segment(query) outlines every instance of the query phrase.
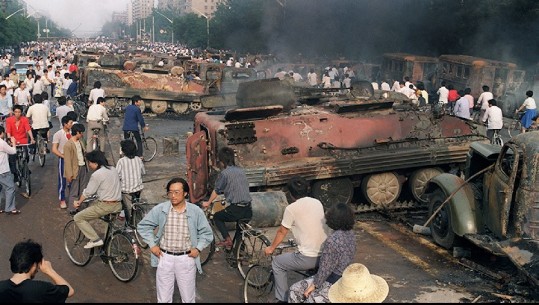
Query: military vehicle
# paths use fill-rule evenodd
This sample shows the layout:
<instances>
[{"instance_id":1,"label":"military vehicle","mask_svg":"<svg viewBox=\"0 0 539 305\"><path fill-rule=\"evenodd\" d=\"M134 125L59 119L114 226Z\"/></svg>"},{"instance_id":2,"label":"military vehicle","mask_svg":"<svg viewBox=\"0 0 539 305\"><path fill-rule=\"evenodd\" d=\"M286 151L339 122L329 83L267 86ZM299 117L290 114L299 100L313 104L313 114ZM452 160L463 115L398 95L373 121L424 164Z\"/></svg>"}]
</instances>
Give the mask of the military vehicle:
<instances>
[{"instance_id":1,"label":"military vehicle","mask_svg":"<svg viewBox=\"0 0 539 305\"><path fill-rule=\"evenodd\" d=\"M451 249L465 239L497 255L506 256L527 276L532 284L539 288L539 131L523 133L512 138L502 147L478 142L472 143L466 159L466 169L464 178L446 173L441 174L431 179L426 188L425 193L431 203L429 209L432 220L430 230L435 242L444 248Z\"/></svg>"},{"instance_id":2,"label":"military vehicle","mask_svg":"<svg viewBox=\"0 0 539 305\"><path fill-rule=\"evenodd\" d=\"M151 62L126 61L125 56L115 55L99 57L99 66L82 68L80 74L80 92L87 98L96 80L100 81L106 95L106 101L110 109L124 107L130 103L130 98L135 95L140 95L143 100L141 111L149 110L153 113L158 114L165 113L169 109L178 114L201 110L234 105L235 99L227 96L235 94L239 83L250 80L254 80L262 76L253 69L226 67L222 65L208 63L199 80L188 80L183 76L184 68L180 66L174 66L170 69L158 66L150 66ZM140 64L143 68L136 68Z\"/></svg>"},{"instance_id":3,"label":"military vehicle","mask_svg":"<svg viewBox=\"0 0 539 305\"><path fill-rule=\"evenodd\" d=\"M362 82L354 85L365 90L353 90L357 95L347 98L317 89L298 88L274 78L241 83L237 95L237 107L229 110L200 112L195 115L193 134L187 138L187 175L191 190L190 197L193 203L207 198L213 187L214 180L219 171L217 164L217 151L224 146L234 148L236 155L236 164L244 168L252 191L280 190L292 176L300 175L310 181L313 195L321 200L326 206L338 202L352 202L355 188L359 187L370 207L389 207L396 202L406 182L415 198L423 204L427 202L423 195L423 189L429 179L443 172L464 170L466 157L471 142L487 140L482 131L473 122L450 116L437 116L432 113L413 110L405 103L397 102L397 99L374 95L371 82Z\"/></svg>"}]
</instances>

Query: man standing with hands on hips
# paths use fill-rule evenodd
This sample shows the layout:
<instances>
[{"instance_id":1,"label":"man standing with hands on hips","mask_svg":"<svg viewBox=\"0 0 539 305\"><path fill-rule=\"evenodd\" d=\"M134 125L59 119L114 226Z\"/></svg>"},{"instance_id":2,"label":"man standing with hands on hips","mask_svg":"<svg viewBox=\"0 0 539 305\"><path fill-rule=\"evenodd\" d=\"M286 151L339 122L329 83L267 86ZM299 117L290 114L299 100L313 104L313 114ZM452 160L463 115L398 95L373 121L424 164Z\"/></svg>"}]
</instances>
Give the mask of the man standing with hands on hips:
<instances>
[{"instance_id":1,"label":"man standing with hands on hips","mask_svg":"<svg viewBox=\"0 0 539 305\"><path fill-rule=\"evenodd\" d=\"M182 178L173 178L167 184L166 189L169 200L161 203L152 208L144 218L139 222L137 229L139 233L150 248L151 254L151 267L157 267L156 274L157 303L171 303L173 299L174 285L177 282L181 297L183 303L194 303L196 294L196 271L202 273L199 253L213 241L213 234L210 226L203 212L197 205L191 204L186 200L189 192L189 184Z\"/></svg>"}]
</instances>

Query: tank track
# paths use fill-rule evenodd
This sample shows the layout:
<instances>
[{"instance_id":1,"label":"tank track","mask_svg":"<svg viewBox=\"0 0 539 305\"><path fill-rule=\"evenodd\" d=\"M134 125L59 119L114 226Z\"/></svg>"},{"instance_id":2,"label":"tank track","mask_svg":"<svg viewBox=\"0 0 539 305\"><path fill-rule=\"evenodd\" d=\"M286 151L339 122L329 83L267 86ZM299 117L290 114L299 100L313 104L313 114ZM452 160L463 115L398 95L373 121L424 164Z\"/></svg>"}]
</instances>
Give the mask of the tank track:
<instances>
[{"instance_id":1,"label":"tank track","mask_svg":"<svg viewBox=\"0 0 539 305\"><path fill-rule=\"evenodd\" d=\"M428 206L419 202L415 201L398 201L388 206L377 205L363 204L365 203L357 204L353 204L355 207L355 213L358 214L372 212L388 212L408 210L415 209L424 209L428 208Z\"/></svg>"}]
</instances>

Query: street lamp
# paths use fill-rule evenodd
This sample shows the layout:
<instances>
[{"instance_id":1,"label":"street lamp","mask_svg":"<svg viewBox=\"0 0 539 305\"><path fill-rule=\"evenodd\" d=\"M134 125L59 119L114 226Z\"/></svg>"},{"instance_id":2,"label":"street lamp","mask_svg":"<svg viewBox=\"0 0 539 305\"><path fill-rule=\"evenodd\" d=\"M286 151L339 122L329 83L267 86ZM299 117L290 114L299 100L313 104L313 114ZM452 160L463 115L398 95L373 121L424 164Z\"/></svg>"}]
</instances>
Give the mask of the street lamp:
<instances>
[{"instance_id":1,"label":"street lamp","mask_svg":"<svg viewBox=\"0 0 539 305\"><path fill-rule=\"evenodd\" d=\"M197 12L200 15L206 19L207 27L207 45L206 49L209 49L209 20L210 18L206 15L201 12L193 7L191 7L193 11Z\"/></svg>"},{"instance_id":2,"label":"street lamp","mask_svg":"<svg viewBox=\"0 0 539 305\"><path fill-rule=\"evenodd\" d=\"M154 12L160 15L165 18L165 19L171 23L172 30L171 31L171 43L174 44L174 25L173 20L170 19L158 11L156 9Z\"/></svg>"}]
</instances>

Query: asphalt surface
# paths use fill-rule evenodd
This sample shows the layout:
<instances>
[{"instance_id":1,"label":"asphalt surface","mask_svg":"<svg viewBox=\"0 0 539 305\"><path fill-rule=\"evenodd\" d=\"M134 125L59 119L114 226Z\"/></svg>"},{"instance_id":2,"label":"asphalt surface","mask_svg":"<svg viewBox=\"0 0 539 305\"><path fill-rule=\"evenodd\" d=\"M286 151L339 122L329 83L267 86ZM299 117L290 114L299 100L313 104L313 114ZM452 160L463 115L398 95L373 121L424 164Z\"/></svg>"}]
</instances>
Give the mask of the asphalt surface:
<instances>
[{"instance_id":1,"label":"asphalt surface","mask_svg":"<svg viewBox=\"0 0 539 305\"><path fill-rule=\"evenodd\" d=\"M410 302L527 302L534 300L528 296L531 292L527 286L494 280L481 272L465 267L447 251L435 246L430 237L414 234L409 226L389 220L377 214L359 215L355 230L358 248L354 261L365 264L372 274L381 275L389 284L389 294L385 303ZM142 265L136 278L127 284L116 279L106 264L96 257L85 267L75 266L68 258L63 246L62 228L72 218L60 208L56 193L56 158L50 153L43 168L37 162L31 163L33 194L29 200L17 195L17 208L23 212L19 215L10 216L0 215L0 244L4 250L0 252L0 273L4 279L11 276L8 258L13 245L22 239L31 238L43 244L46 258L52 262L52 266L73 285L76 292L67 302L74 303L156 303L155 288L155 270L149 266L149 250L143 250ZM151 129L146 135L153 135L158 141L158 155L152 162L145 163L148 174L144 177L145 187L142 197L153 203L164 201L164 188L170 177L185 176L185 134L192 129L192 122L188 118L178 119L155 117L146 117ZM197 277L197 302L235 303L243 301L242 291L243 281L237 270L227 265L223 252L218 252L204 268L204 274ZM121 136L120 120L113 119L110 125L108 155L111 160L117 161ZM178 152L166 155L162 154L162 141L164 137L176 137L179 141ZM496 265L508 265L505 261L477 250L476 255L483 258L481 263ZM502 271L510 278L519 282L519 277L512 268L508 268ZM263 228L270 241L274 236L276 228ZM48 280L41 272L36 279ZM176 290L175 301L180 301L179 294ZM424 218L417 218L418 223L424 222ZM55 125L54 132L59 127Z\"/></svg>"}]
</instances>

